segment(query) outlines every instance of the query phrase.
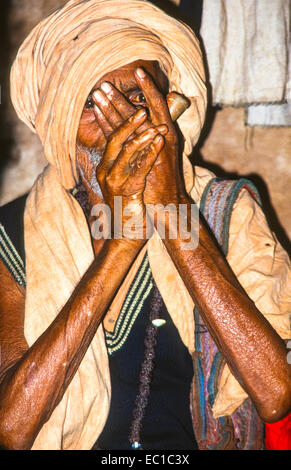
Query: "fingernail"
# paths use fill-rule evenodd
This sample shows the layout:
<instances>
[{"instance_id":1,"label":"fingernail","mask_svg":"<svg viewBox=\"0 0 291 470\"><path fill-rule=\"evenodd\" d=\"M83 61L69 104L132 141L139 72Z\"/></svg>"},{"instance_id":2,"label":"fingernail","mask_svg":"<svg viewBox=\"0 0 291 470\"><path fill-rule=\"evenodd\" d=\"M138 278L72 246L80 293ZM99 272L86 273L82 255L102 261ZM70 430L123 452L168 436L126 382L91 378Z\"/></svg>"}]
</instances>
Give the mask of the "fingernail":
<instances>
[{"instance_id":1,"label":"fingernail","mask_svg":"<svg viewBox=\"0 0 291 470\"><path fill-rule=\"evenodd\" d=\"M161 135L157 135L154 140L153 142L156 143L160 143L162 141L163 137Z\"/></svg>"},{"instance_id":2,"label":"fingernail","mask_svg":"<svg viewBox=\"0 0 291 470\"><path fill-rule=\"evenodd\" d=\"M144 78L146 75L143 69L141 68L137 68L136 71L137 75L141 78Z\"/></svg>"},{"instance_id":3,"label":"fingernail","mask_svg":"<svg viewBox=\"0 0 291 470\"><path fill-rule=\"evenodd\" d=\"M164 134L168 132L168 127L165 125L159 125L161 126L157 126L156 128L158 132L163 133L164 133Z\"/></svg>"},{"instance_id":4,"label":"fingernail","mask_svg":"<svg viewBox=\"0 0 291 470\"><path fill-rule=\"evenodd\" d=\"M107 82L103 82L101 85L101 89L106 93L110 93L112 92L112 88L110 84Z\"/></svg>"},{"instance_id":5,"label":"fingernail","mask_svg":"<svg viewBox=\"0 0 291 470\"><path fill-rule=\"evenodd\" d=\"M104 98L101 91L99 90L95 90L93 94L93 96L96 100L100 101L104 101Z\"/></svg>"},{"instance_id":6,"label":"fingernail","mask_svg":"<svg viewBox=\"0 0 291 470\"><path fill-rule=\"evenodd\" d=\"M147 115L147 111L144 109L140 109L140 111L139 109L135 115L135 119L140 119L140 118L145 116Z\"/></svg>"}]
</instances>

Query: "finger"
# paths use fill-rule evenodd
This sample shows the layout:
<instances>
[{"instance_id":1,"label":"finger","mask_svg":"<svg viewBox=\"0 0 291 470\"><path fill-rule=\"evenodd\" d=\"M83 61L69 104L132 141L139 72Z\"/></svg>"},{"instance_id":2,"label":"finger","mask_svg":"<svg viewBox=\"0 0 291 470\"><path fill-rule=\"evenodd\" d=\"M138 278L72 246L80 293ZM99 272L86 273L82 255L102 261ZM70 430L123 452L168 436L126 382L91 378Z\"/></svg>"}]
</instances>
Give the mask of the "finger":
<instances>
[{"instance_id":1,"label":"finger","mask_svg":"<svg viewBox=\"0 0 291 470\"><path fill-rule=\"evenodd\" d=\"M107 82L103 82L101 85L101 88L108 98L112 104L123 118L123 119L127 119L133 115L136 111L136 107L126 99L126 97L115 87L111 83Z\"/></svg>"},{"instance_id":2,"label":"finger","mask_svg":"<svg viewBox=\"0 0 291 470\"><path fill-rule=\"evenodd\" d=\"M147 118L147 114L146 110L143 109L136 111L136 113L128 119L125 122L121 127L110 136L104 157L103 158L104 163L106 164L110 161L115 160L118 155L122 149L122 147L125 143L145 121Z\"/></svg>"},{"instance_id":3,"label":"finger","mask_svg":"<svg viewBox=\"0 0 291 470\"><path fill-rule=\"evenodd\" d=\"M112 167L125 142L146 119L147 117L147 112L143 109L137 111L134 116L130 117L117 131L110 136L108 142L105 153L99 166L97 170L97 175L100 180L103 181L109 171Z\"/></svg>"},{"instance_id":4,"label":"finger","mask_svg":"<svg viewBox=\"0 0 291 470\"><path fill-rule=\"evenodd\" d=\"M113 130L113 129L104 115L99 107L95 104L94 107L94 111L96 118L98 124L103 133L106 138L106 139L112 134Z\"/></svg>"},{"instance_id":5,"label":"finger","mask_svg":"<svg viewBox=\"0 0 291 470\"><path fill-rule=\"evenodd\" d=\"M138 185L143 182L150 171L151 170L165 143L164 137L162 135L158 134L150 145L147 151L144 156L140 161L140 164L135 167L132 175L134 179L134 182Z\"/></svg>"},{"instance_id":6,"label":"finger","mask_svg":"<svg viewBox=\"0 0 291 470\"><path fill-rule=\"evenodd\" d=\"M131 161L134 154L143 150L152 143L153 139L158 135L158 130L155 128L151 128L138 136L127 142L123 147L117 158L114 163L110 172L113 177L124 177L126 173L123 171L127 168L130 172L131 164L135 163Z\"/></svg>"},{"instance_id":7,"label":"finger","mask_svg":"<svg viewBox=\"0 0 291 470\"><path fill-rule=\"evenodd\" d=\"M100 90L95 90L92 96L94 101L99 108L102 112L113 129L117 129L122 123L124 120L105 94Z\"/></svg>"},{"instance_id":8,"label":"finger","mask_svg":"<svg viewBox=\"0 0 291 470\"><path fill-rule=\"evenodd\" d=\"M165 99L161 92L160 92L151 78L143 69L139 67L135 72L136 79L144 95L149 108L151 113L151 117L154 124L156 124L162 121L167 122L171 121L169 110Z\"/></svg>"},{"instance_id":9,"label":"finger","mask_svg":"<svg viewBox=\"0 0 291 470\"><path fill-rule=\"evenodd\" d=\"M100 85L102 89L117 110L124 119L127 119L135 113L137 108L131 103L127 99L115 86L108 82L104 82ZM152 123L148 120L146 120L141 127L136 130L136 133L139 134L152 127Z\"/></svg>"},{"instance_id":10,"label":"finger","mask_svg":"<svg viewBox=\"0 0 291 470\"><path fill-rule=\"evenodd\" d=\"M133 104L129 102L123 94L109 82L104 82L100 85L102 89L117 110L124 119L127 119L135 113L137 108ZM136 134L141 134L146 130L152 128L152 123L147 119L140 127L135 130Z\"/></svg>"}]
</instances>

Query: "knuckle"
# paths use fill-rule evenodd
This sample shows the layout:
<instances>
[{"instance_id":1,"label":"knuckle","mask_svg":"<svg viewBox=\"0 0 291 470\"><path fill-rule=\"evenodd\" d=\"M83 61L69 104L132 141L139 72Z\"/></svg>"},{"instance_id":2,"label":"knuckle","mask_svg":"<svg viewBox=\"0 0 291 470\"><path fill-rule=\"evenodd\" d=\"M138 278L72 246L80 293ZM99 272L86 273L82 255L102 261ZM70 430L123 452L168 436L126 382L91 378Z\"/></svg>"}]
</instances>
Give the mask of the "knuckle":
<instances>
[{"instance_id":1,"label":"knuckle","mask_svg":"<svg viewBox=\"0 0 291 470\"><path fill-rule=\"evenodd\" d=\"M153 103L154 107L156 107L159 111L159 109L163 109L165 106L165 101L162 95L158 92L157 93L153 99Z\"/></svg>"},{"instance_id":2,"label":"knuckle","mask_svg":"<svg viewBox=\"0 0 291 470\"><path fill-rule=\"evenodd\" d=\"M124 97L121 95L117 93L114 97L114 105L120 109L126 108L128 105L128 104Z\"/></svg>"},{"instance_id":3,"label":"knuckle","mask_svg":"<svg viewBox=\"0 0 291 470\"><path fill-rule=\"evenodd\" d=\"M101 180L104 179L104 178L106 174L103 162L102 164L99 165L96 169L96 178Z\"/></svg>"},{"instance_id":4,"label":"knuckle","mask_svg":"<svg viewBox=\"0 0 291 470\"><path fill-rule=\"evenodd\" d=\"M155 143L151 143L151 145L149 147L148 152L148 156L153 156L151 155L156 154L157 151Z\"/></svg>"},{"instance_id":5,"label":"knuckle","mask_svg":"<svg viewBox=\"0 0 291 470\"><path fill-rule=\"evenodd\" d=\"M115 97L116 103L120 106L124 105L125 104L125 100L122 95L118 94L116 94Z\"/></svg>"},{"instance_id":6,"label":"knuckle","mask_svg":"<svg viewBox=\"0 0 291 470\"><path fill-rule=\"evenodd\" d=\"M116 136L116 132L114 132L110 134L107 139L107 145L109 145L114 141Z\"/></svg>"},{"instance_id":7,"label":"knuckle","mask_svg":"<svg viewBox=\"0 0 291 470\"><path fill-rule=\"evenodd\" d=\"M102 184L104 180L104 176L100 175L102 174L98 172L96 172L96 178L98 182L100 185Z\"/></svg>"},{"instance_id":8,"label":"knuckle","mask_svg":"<svg viewBox=\"0 0 291 470\"><path fill-rule=\"evenodd\" d=\"M109 192L111 192L115 190L116 188L116 183L117 183L115 175L111 174L110 174L108 175L107 175L105 180L106 182L106 187Z\"/></svg>"},{"instance_id":9,"label":"knuckle","mask_svg":"<svg viewBox=\"0 0 291 470\"><path fill-rule=\"evenodd\" d=\"M123 145L123 150L125 153L129 153L130 152L132 147L132 143L133 141L129 142L128 142Z\"/></svg>"},{"instance_id":10,"label":"knuckle","mask_svg":"<svg viewBox=\"0 0 291 470\"><path fill-rule=\"evenodd\" d=\"M109 151L114 147L115 143L116 137L115 133L114 133L109 136L108 135L107 142L107 150Z\"/></svg>"},{"instance_id":11,"label":"knuckle","mask_svg":"<svg viewBox=\"0 0 291 470\"><path fill-rule=\"evenodd\" d=\"M111 189L113 183L112 178L112 176L111 175L107 175L105 178L105 181L107 189Z\"/></svg>"},{"instance_id":12,"label":"knuckle","mask_svg":"<svg viewBox=\"0 0 291 470\"><path fill-rule=\"evenodd\" d=\"M110 103L107 98L105 99L103 99L102 102L102 108L107 109L109 108L110 104Z\"/></svg>"}]
</instances>

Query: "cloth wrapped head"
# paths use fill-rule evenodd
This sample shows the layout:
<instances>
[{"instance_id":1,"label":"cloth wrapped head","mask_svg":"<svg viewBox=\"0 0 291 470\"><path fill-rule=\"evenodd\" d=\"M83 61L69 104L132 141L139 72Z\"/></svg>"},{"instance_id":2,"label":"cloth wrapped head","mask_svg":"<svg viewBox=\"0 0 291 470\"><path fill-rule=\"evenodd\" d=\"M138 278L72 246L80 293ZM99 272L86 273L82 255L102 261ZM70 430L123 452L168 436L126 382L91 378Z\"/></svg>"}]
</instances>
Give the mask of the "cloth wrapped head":
<instances>
[{"instance_id":1,"label":"cloth wrapped head","mask_svg":"<svg viewBox=\"0 0 291 470\"><path fill-rule=\"evenodd\" d=\"M192 168L186 157L197 140L204 120L206 100L201 52L195 36L188 27L168 16L155 6L145 1L107 0L71 0L62 8L36 26L20 48L11 72L11 93L14 106L19 116L41 139L48 165L33 186L26 203L25 215L26 287L24 333L30 347L51 324L64 306L94 258L90 232L82 209L68 190L74 187L79 179L76 162L76 136L83 108L91 89L104 74L139 59L156 60L169 79L170 90L181 92L191 100L191 107L179 118L178 123L185 138L184 163L183 168L186 187L189 192L194 184ZM39 433L32 449L90 449L104 426L108 414L111 392L107 350L102 325L98 329L79 367L61 401ZM194 352L194 340L193 301L156 233L146 246L154 278L162 265L173 285L171 289L157 280L157 284L184 343Z\"/></svg>"},{"instance_id":2,"label":"cloth wrapped head","mask_svg":"<svg viewBox=\"0 0 291 470\"><path fill-rule=\"evenodd\" d=\"M202 58L197 39L188 27L167 15L155 6L145 1L109 0L97 0L81 1L71 0L61 9L40 23L27 38L20 49L11 72L11 95L14 106L19 116L41 139L47 160L58 169L62 184L68 189L73 187L78 180L75 151L75 143L78 126L85 101L96 82L106 73L139 59L150 60L158 60L161 68L169 79L171 91L181 92L192 100L192 105L180 119L179 124L186 140L185 153L189 155L198 137L203 124L206 104L206 96Z\"/></svg>"}]
</instances>

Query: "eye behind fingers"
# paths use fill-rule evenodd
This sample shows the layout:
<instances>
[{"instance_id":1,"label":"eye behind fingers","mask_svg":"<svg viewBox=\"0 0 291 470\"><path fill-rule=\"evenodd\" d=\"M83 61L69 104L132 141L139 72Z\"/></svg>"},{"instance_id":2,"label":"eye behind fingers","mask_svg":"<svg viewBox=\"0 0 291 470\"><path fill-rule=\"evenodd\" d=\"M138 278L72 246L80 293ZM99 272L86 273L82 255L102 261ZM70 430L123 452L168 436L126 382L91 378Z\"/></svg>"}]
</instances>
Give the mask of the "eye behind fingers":
<instances>
[{"instance_id":1,"label":"eye behind fingers","mask_svg":"<svg viewBox=\"0 0 291 470\"><path fill-rule=\"evenodd\" d=\"M138 90L134 90L127 93L126 94L128 99L133 105L138 106L146 107L147 105L146 99L143 93L139 88ZM84 108L88 110L94 108L94 103L93 97L91 92L86 101Z\"/></svg>"},{"instance_id":2,"label":"eye behind fingers","mask_svg":"<svg viewBox=\"0 0 291 470\"><path fill-rule=\"evenodd\" d=\"M88 109L90 109L94 107L94 101L92 95L92 94L91 92L87 99L85 104L85 108Z\"/></svg>"},{"instance_id":3,"label":"eye behind fingers","mask_svg":"<svg viewBox=\"0 0 291 470\"><path fill-rule=\"evenodd\" d=\"M128 98L132 104L133 104L136 106L141 106L146 107L147 105L146 99L142 91L140 90L135 90L128 93Z\"/></svg>"}]
</instances>

